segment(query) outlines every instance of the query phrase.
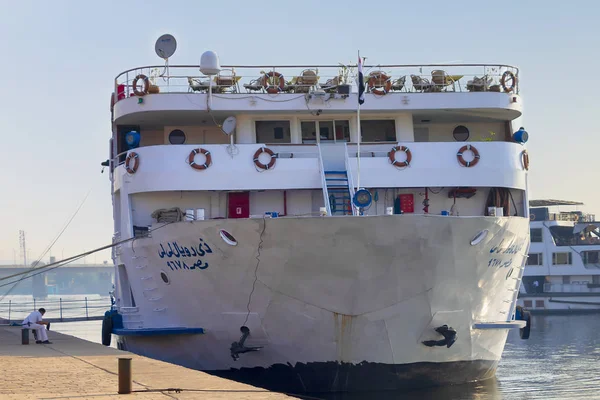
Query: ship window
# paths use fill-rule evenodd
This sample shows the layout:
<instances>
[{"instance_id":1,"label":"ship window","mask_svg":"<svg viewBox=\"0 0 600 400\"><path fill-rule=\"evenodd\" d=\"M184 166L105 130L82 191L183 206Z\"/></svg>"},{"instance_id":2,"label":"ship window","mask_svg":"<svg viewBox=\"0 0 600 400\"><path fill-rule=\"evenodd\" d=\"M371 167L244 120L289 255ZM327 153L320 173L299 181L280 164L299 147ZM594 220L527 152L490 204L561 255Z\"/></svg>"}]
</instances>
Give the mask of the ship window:
<instances>
[{"instance_id":1,"label":"ship window","mask_svg":"<svg viewBox=\"0 0 600 400\"><path fill-rule=\"evenodd\" d=\"M531 228L530 231L530 239L532 243L536 243L543 242L542 233L542 229L540 228Z\"/></svg>"},{"instance_id":2,"label":"ship window","mask_svg":"<svg viewBox=\"0 0 600 400\"><path fill-rule=\"evenodd\" d=\"M256 133L256 143L291 143L290 125L290 121L256 121L255 125Z\"/></svg>"},{"instance_id":3,"label":"ship window","mask_svg":"<svg viewBox=\"0 0 600 400\"><path fill-rule=\"evenodd\" d=\"M328 141L335 142L340 141L349 142L350 138L349 129L349 120L343 120L339 121L302 121L301 124L302 142L306 144L313 144L317 142L316 132L319 131L319 138L320 142L324 142Z\"/></svg>"},{"instance_id":4,"label":"ship window","mask_svg":"<svg viewBox=\"0 0 600 400\"><path fill-rule=\"evenodd\" d=\"M362 142L396 142L395 120L361 120L361 124Z\"/></svg>"},{"instance_id":5,"label":"ship window","mask_svg":"<svg viewBox=\"0 0 600 400\"><path fill-rule=\"evenodd\" d=\"M531 308L532 306L532 300L524 300L524 308Z\"/></svg>"},{"instance_id":6,"label":"ship window","mask_svg":"<svg viewBox=\"0 0 600 400\"><path fill-rule=\"evenodd\" d=\"M454 127L453 136L456 141L467 141L469 137L469 131L467 127L460 125L455 128Z\"/></svg>"},{"instance_id":7,"label":"ship window","mask_svg":"<svg viewBox=\"0 0 600 400\"><path fill-rule=\"evenodd\" d=\"M164 271L161 271L160 274L160 276L162 280L165 284L170 284L170 281L167 275Z\"/></svg>"},{"instance_id":8,"label":"ship window","mask_svg":"<svg viewBox=\"0 0 600 400\"><path fill-rule=\"evenodd\" d=\"M561 252L559 253L553 253L553 257L552 264L555 265L571 265L572 263L572 253L570 252Z\"/></svg>"},{"instance_id":9,"label":"ship window","mask_svg":"<svg viewBox=\"0 0 600 400\"><path fill-rule=\"evenodd\" d=\"M600 262L600 252L598 251L584 251L581 253L583 260L584 264L599 264Z\"/></svg>"},{"instance_id":10,"label":"ship window","mask_svg":"<svg viewBox=\"0 0 600 400\"><path fill-rule=\"evenodd\" d=\"M538 308L544 308L544 300L535 300L535 307Z\"/></svg>"},{"instance_id":11,"label":"ship window","mask_svg":"<svg viewBox=\"0 0 600 400\"><path fill-rule=\"evenodd\" d=\"M544 265L543 264L543 254L541 253L530 253L528 258L527 261L527 265L538 266Z\"/></svg>"},{"instance_id":12,"label":"ship window","mask_svg":"<svg viewBox=\"0 0 600 400\"><path fill-rule=\"evenodd\" d=\"M176 129L172 131L171 131L169 135L169 140L170 144L184 144L186 139L185 133L182 130Z\"/></svg>"}]
</instances>

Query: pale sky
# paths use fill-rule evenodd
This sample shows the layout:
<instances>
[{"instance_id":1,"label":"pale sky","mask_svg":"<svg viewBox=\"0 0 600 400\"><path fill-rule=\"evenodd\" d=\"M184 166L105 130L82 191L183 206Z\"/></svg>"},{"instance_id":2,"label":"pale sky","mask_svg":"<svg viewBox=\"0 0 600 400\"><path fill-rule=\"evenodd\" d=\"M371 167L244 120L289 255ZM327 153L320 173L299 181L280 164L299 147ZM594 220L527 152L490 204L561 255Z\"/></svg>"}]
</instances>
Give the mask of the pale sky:
<instances>
[{"instance_id":1,"label":"pale sky","mask_svg":"<svg viewBox=\"0 0 600 400\"><path fill-rule=\"evenodd\" d=\"M541 0L491 2L479 1L429 1L425 2L328 0L276 1L100 1L0 1L0 53L3 57L0 78L0 194L0 263L10 263L19 250L18 231L25 230L30 259L36 259L66 223L90 188L92 192L78 216L53 248L52 255L66 257L110 243L112 235L112 213L108 173L100 174L100 162L108 158L108 142L111 133L109 103L114 77L124 69L161 63L154 52L154 42L162 33L172 33L179 43L171 64L198 64L203 50L217 51L223 64L335 64L354 60L358 49L372 64L405 64L454 62L511 64L521 68L520 86L525 108L522 122L529 134L531 198L555 198L584 201L587 210L600 215L599 191L594 172L600 143L593 119L600 111L599 88L600 2L594 0L563 3ZM109 251L87 259L87 263L110 260Z\"/></svg>"}]
</instances>

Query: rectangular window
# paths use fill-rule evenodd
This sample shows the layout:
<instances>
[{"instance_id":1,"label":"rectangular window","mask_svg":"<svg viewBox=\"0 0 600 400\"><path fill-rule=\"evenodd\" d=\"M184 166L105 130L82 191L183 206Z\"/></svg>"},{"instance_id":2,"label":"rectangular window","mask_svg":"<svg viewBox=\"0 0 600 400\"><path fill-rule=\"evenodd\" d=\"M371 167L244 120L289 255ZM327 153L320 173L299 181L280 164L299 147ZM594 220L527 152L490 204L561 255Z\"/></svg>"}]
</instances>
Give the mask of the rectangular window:
<instances>
[{"instance_id":1,"label":"rectangular window","mask_svg":"<svg viewBox=\"0 0 600 400\"><path fill-rule=\"evenodd\" d=\"M565 275L563 276L562 277L562 283L565 284L570 284L571 282L570 276Z\"/></svg>"},{"instance_id":2,"label":"rectangular window","mask_svg":"<svg viewBox=\"0 0 600 400\"><path fill-rule=\"evenodd\" d=\"M571 265L572 263L572 253L570 252L562 252L560 253L553 253L553 257L552 264L555 265Z\"/></svg>"},{"instance_id":3,"label":"rectangular window","mask_svg":"<svg viewBox=\"0 0 600 400\"><path fill-rule=\"evenodd\" d=\"M527 261L527 265L538 266L544 265L543 264L543 254L541 253L530 253L528 258Z\"/></svg>"},{"instance_id":4,"label":"rectangular window","mask_svg":"<svg viewBox=\"0 0 600 400\"><path fill-rule=\"evenodd\" d=\"M256 133L256 139L257 143L291 143L290 121L256 121L255 125Z\"/></svg>"},{"instance_id":5,"label":"rectangular window","mask_svg":"<svg viewBox=\"0 0 600 400\"><path fill-rule=\"evenodd\" d=\"M395 127L395 120L361 120L362 142L397 142Z\"/></svg>"},{"instance_id":6,"label":"rectangular window","mask_svg":"<svg viewBox=\"0 0 600 400\"><path fill-rule=\"evenodd\" d=\"M581 253L584 264L596 264L600 263L600 252L598 251L584 251Z\"/></svg>"},{"instance_id":7,"label":"rectangular window","mask_svg":"<svg viewBox=\"0 0 600 400\"><path fill-rule=\"evenodd\" d=\"M524 300L524 308L531 308L532 306L532 300Z\"/></svg>"},{"instance_id":8,"label":"rectangular window","mask_svg":"<svg viewBox=\"0 0 600 400\"><path fill-rule=\"evenodd\" d=\"M535 300L535 307L538 308L544 308L544 300Z\"/></svg>"},{"instance_id":9,"label":"rectangular window","mask_svg":"<svg viewBox=\"0 0 600 400\"><path fill-rule=\"evenodd\" d=\"M319 142L349 142L350 138L349 120L344 120L324 121L320 120L318 121L301 121L302 142L310 144L317 142L316 132L319 132Z\"/></svg>"},{"instance_id":10,"label":"rectangular window","mask_svg":"<svg viewBox=\"0 0 600 400\"><path fill-rule=\"evenodd\" d=\"M595 284L600 284L600 275L593 275L592 278L592 283Z\"/></svg>"},{"instance_id":11,"label":"rectangular window","mask_svg":"<svg viewBox=\"0 0 600 400\"><path fill-rule=\"evenodd\" d=\"M530 231L530 238L532 243L543 242L542 232L542 228L531 228Z\"/></svg>"}]
</instances>

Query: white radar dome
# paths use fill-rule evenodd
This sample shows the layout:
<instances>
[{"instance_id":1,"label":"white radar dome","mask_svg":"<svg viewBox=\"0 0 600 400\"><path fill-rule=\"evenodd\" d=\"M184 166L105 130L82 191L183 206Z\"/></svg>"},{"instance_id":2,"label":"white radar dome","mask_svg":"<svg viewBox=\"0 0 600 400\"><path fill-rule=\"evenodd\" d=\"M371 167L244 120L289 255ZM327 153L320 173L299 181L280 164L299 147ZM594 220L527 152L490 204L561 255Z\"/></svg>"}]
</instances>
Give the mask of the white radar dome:
<instances>
[{"instance_id":1,"label":"white radar dome","mask_svg":"<svg viewBox=\"0 0 600 400\"><path fill-rule=\"evenodd\" d=\"M218 56L215 52L211 51L207 51L202 54L200 62L200 70L203 74L208 75L217 75L220 71L220 65Z\"/></svg>"}]
</instances>

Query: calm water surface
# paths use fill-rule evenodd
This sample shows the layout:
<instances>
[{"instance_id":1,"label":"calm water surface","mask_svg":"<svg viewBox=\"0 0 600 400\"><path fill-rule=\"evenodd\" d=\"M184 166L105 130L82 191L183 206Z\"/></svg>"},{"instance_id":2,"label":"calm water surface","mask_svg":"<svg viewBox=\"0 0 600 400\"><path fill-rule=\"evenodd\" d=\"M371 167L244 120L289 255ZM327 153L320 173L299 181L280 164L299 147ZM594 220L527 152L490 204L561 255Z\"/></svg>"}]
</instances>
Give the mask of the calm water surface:
<instances>
[{"instance_id":1,"label":"calm water surface","mask_svg":"<svg viewBox=\"0 0 600 400\"><path fill-rule=\"evenodd\" d=\"M521 340L516 331L511 333L495 378L482 383L406 392L373 393L357 395L340 395L326 398L335 400L392 399L458 399L462 400L477 399L545 399L600 399L600 315L584 315L580 316L534 316L531 336L530 340ZM100 342L101 321L51 325L54 330L96 342Z\"/></svg>"}]
</instances>

